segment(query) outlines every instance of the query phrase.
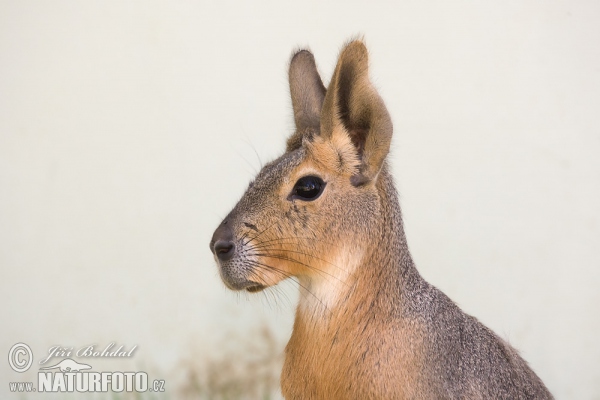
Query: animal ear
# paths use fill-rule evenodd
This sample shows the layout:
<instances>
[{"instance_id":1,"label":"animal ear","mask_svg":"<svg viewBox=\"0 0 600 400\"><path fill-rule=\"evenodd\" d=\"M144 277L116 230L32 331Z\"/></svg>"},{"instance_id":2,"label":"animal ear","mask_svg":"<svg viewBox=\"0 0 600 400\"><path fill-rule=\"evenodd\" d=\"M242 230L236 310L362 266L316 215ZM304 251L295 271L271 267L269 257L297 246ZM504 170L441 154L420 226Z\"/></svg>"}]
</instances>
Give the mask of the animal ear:
<instances>
[{"instance_id":1,"label":"animal ear","mask_svg":"<svg viewBox=\"0 0 600 400\"><path fill-rule=\"evenodd\" d=\"M349 136L357 152L360 162L359 170L351 177L351 181L354 186L360 186L375 179L380 171L386 156L389 151L393 129L391 120L383 101L371 83L368 76L368 53L364 44L360 41L354 41L347 44L340 54L334 74L327 90L321 114L321 121L320 126L321 136L325 138L344 132Z\"/></svg>"},{"instance_id":2,"label":"animal ear","mask_svg":"<svg viewBox=\"0 0 600 400\"><path fill-rule=\"evenodd\" d=\"M289 82L296 129L295 133L287 140L287 151L292 151L302 146L302 138L307 134L311 135L319 133L320 116L326 90L322 82L316 67L314 57L311 52L304 50L300 50L294 54L290 62L289 73Z\"/></svg>"}]
</instances>

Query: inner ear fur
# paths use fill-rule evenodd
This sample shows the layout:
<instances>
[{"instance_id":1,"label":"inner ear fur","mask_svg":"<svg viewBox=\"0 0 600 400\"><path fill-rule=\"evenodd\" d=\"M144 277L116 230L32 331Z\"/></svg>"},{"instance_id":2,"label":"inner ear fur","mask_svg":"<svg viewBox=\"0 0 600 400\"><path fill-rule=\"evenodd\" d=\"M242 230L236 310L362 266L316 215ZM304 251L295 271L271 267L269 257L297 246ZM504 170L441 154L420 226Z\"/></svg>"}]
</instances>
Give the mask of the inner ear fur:
<instances>
[{"instance_id":1,"label":"inner ear fur","mask_svg":"<svg viewBox=\"0 0 600 400\"><path fill-rule=\"evenodd\" d=\"M323 84L317 69L313 54L307 50L300 50L294 54L290 62L289 73L289 82L296 129L293 135L288 138L286 147L286 151L292 151L302 146L303 137L309 135L318 135L320 128L320 117L326 90Z\"/></svg>"},{"instance_id":2,"label":"inner ear fur","mask_svg":"<svg viewBox=\"0 0 600 400\"><path fill-rule=\"evenodd\" d=\"M360 41L354 41L347 44L340 54L333 77L327 89L321 112L320 125L320 135L324 138L330 138L341 131L349 136L356 150L360 163L358 170L351 178L352 184L356 186L375 180L389 151L393 130L391 119L383 101L371 83L368 76L368 53L364 44Z\"/></svg>"}]
</instances>

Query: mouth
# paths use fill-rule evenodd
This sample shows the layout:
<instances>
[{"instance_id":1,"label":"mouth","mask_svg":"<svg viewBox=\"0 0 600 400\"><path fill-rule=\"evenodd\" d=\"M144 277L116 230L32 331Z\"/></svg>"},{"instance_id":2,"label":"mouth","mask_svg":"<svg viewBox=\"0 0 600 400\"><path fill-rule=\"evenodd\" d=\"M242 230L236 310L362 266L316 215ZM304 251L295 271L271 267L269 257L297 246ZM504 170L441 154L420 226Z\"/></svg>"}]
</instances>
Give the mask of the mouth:
<instances>
[{"instance_id":1,"label":"mouth","mask_svg":"<svg viewBox=\"0 0 600 400\"><path fill-rule=\"evenodd\" d=\"M232 280L228 279L223 279L226 286L230 289L236 291L242 291L244 290L250 293L254 293L259 292L267 288L267 285L260 284L256 282L247 280L239 281Z\"/></svg>"},{"instance_id":2,"label":"mouth","mask_svg":"<svg viewBox=\"0 0 600 400\"><path fill-rule=\"evenodd\" d=\"M248 279L249 271L241 270L241 267L230 261L222 261L215 257L222 281L224 282L226 287L234 291L246 291L249 293L255 293L264 290L271 285L261 283Z\"/></svg>"},{"instance_id":3,"label":"mouth","mask_svg":"<svg viewBox=\"0 0 600 400\"><path fill-rule=\"evenodd\" d=\"M258 284L254 284L245 288L245 290L251 293L255 293L263 290L267 287L266 286Z\"/></svg>"}]
</instances>

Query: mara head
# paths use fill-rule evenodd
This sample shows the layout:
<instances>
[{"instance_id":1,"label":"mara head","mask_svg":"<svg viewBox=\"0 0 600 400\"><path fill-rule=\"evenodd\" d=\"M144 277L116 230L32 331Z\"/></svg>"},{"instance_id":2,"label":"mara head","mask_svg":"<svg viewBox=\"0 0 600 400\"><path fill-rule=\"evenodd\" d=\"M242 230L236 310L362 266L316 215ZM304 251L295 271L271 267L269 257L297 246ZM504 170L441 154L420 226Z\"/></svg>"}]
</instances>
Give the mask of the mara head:
<instances>
[{"instance_id":1,"label":"mara head","mask_svg":"<svg viewBox=\"0 0 600 400\"><path fill-rule=\"evenodd\" d=\"M287 140L286 151L282 156L263 167L238 203L215 231L210 246L219 267L220 274L227 287L236 290L259 291L293 275L310 287L322 281L332 282L352 273L359 261L374 251L372 244L383 221L381 197L385 195L383 186L378 184L385 169L385 158L389 150L392 134L392 124L385 106L368 78L368 54L363 42L354 41L343 47L329 86L326 90L316 68L313 55L307 50L298 51L290 60L289 81L296 130Z\"/></svg>"}]
</instances>

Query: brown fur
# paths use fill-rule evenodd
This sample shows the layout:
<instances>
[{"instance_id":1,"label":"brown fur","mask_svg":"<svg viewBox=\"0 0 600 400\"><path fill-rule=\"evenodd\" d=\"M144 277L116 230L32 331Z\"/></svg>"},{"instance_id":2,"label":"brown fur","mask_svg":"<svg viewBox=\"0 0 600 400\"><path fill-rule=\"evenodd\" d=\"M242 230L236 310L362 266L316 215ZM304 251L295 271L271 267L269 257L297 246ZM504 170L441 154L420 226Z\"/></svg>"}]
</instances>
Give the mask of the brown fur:
<instances>
[{"instance_id":1,"label":"brown fur","mask_svg":"<svg viewBox=\"0 0 600 400\"><path fill-rule=\"evenodd\" d=\"M238 290L258 291L295 276L300 286L301 295L281 377L282 391L287 399L430 399L451 398L546 399L552 397L543 384L512 347L472 317L464 313L440 291L423 280L412 262L405 237L397 195L385 161L392 135L392 124L385 105L369 81L367 50L361 41L348 43L341 53L331 83L325 92L311 53L305 50L295 53L290 65L290 89L297 131L288 139L286 153L263 168L240 201L215 232L211 245L219 264L221 276L228 287ZM307 176L319 176L326 184L322 194L312 201L291 197L296 181Z\"/></svg>"}]
</instances>

